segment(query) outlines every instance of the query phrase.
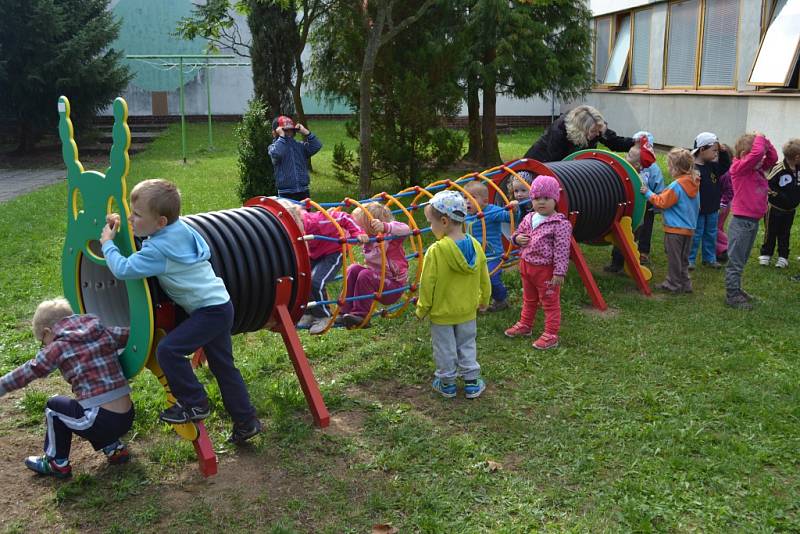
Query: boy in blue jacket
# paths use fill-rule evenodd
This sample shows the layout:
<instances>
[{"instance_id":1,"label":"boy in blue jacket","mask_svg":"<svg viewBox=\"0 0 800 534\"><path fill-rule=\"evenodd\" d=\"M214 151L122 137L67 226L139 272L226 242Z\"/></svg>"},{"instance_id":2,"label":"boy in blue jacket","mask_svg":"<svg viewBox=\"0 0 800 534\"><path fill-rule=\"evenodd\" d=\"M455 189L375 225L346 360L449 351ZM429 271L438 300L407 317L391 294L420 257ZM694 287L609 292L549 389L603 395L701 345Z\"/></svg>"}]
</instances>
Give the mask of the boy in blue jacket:
<instances>
[{"instance_id":1,"label":"boy in blue jacket","mask_svg":"<svg viewBox=\"0 0 800 534\"><path fill-rule=\"evenodd\" d=\"M510 201L506 208L498 205L489 203L489 191L487 185L480 181L475 180L467 183L464 188L475 200L483 214L486 232L486 243L484 249L488 264L492 290L492 303L486 310L490 312L497 312L508 308L507 297L507 289L502 280L502 269L495 270L500 263L505 250L503 246L502 233L503 223L511 223L511 210L516 210L519 204L517 200ZM467 223L467 230L483 247L483 225L478 218ZM466 200L468 214L473 218L477 212L477 208L471 200ZM515 220L515 224L519 224L520 220Z\"/></svg>"},{"instance_id":2,"label":"boy in blue jacket","mask_svg":"<svg viewBox=\"0 0 800 534\"><path fill-rule=\"evenodd\" d=\"M274 141L267 149L275 170L275 177L278 196L300 201L310 197L309 185L308 160L322 148L322 144L317 137L301 124L295 124L288 116L278 116L272 123ZM298 142L294 138L298 130L306 138L304 142Z\"/></svg>"},{"instance_id":3,"label":"boy in blue jacket","mask_svg":"<svg viewBox=\"0 0 800 534\"><path fill-rule=\"evenodd\" d=\"M109 214L101 236L102 250L111 273L119 279L139 279L155 276L168 296L190 316L168 333L157 346L157 359L178 402L160 414L160 419L166 423L177 424L206 419L210 414L207 394L195 375L187 356L202 346L210 369L217 380L224 405L233 420L233 430L228 442L240 443L258 434L262 430L242 377L233 360L231 334L234 316L234 309L222 279L216 276L209 261L211 253L206 241L192 228L179 219L181 203L180 193L175 185L165 180L156 179L141 182L131 191L131 214L129 220L135 235L143 239L141 250L128 257L123 256L113 241L120 224L119 214Z\"/></svg>"}]
</instances>

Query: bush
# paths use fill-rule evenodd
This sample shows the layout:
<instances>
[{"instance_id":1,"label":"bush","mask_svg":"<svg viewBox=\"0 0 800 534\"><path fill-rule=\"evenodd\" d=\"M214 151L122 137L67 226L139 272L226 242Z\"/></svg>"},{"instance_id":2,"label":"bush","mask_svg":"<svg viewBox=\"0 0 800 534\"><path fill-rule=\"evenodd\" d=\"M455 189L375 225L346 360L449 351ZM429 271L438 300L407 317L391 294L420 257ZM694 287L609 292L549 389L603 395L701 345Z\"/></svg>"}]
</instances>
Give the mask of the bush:
<instances>
[{"instance_id":1,"label":"bush","mask_svg":"<svg viewBox=\"0 0 800 534\"><path fill-rule=\"evenodd\" d=\"M239 197L244 201L255 196L273 196L277 194L273 165L268 153L268 147L272 142L271 115L266 105L255 98L249 102L247 111L244 115L241 123L237 126L235 131L239 141L238 148L238 164L240 181L238 188Z\"/></svg>"},{"instance_id":2,"label":"bush","mask_svg":"<svg viewBox=\"0 0 800 534\"><path fill-rule=\"evenodd\" d=\"M334 145L333 152L333 158L332 162L334 178L340 183L347 186L358 184L359 169L354 152L346 148L344 142L339 142Z\"/></svg>"}]
</instances>

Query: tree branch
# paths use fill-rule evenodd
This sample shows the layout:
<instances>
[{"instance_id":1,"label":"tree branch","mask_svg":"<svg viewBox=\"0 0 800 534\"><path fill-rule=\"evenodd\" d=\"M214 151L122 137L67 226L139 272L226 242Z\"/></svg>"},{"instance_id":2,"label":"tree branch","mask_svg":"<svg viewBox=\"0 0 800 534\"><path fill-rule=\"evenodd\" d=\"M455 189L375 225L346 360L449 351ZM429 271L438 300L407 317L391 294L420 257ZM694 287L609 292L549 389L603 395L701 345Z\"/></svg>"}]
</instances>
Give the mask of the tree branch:
<instances>
[{"instance_id":1,"label":"tree branch","mask_svg":"<svg viewBox=\"0 0 800 534\"><path fill-rule=\"evenodd\" d=\"M394 26L386 33L381 38L380 45L383 46L392 40L401 32L422 17L427 10L434 4L436 0L426 0L420 7L417 12L401 21L398 25ZM389 4L389 14L391 14L391 7L393 2ZM391 17L388 18L391 24Z\"/></svg>"}]
</instances>

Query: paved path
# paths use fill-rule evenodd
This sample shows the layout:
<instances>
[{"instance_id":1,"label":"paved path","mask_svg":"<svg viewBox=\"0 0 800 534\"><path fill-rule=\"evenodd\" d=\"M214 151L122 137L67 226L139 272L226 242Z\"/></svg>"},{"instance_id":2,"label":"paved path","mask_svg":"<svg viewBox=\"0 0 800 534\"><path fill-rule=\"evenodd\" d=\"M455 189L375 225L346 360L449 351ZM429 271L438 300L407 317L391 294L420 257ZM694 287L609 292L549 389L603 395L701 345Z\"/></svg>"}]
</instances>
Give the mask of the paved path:
<instances>
[{"instance_id":1,"label":"paved path","mask_svg":"<svg viewBox=\"0 0 800 534\"><path fill-rule=\"evenodd\" d=\"M65 179L67 172L63 169L0 169L0 203L5 202L23 194L60 181Z\"/></svg>"}]
</instances>

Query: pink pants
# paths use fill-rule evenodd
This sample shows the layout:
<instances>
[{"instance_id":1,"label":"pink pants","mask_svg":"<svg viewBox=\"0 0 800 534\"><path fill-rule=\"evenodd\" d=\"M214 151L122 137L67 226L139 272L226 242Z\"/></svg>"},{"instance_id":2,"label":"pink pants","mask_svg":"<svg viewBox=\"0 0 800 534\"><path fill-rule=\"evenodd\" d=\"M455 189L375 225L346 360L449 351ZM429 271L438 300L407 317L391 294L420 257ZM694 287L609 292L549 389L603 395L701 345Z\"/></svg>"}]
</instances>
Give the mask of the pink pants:
<instances>
[{"instance_id":1,"label":"pink pants","mask_svg":"<svg viewBox=\"0 0 800 534\"><path fill-rule=\"evenodd\" d=\"M351 264L347 270L347 286L346 297L360 296L375 293L379 287L381 274L359 264ZM343 315L349 313L363 317L367 315L374 299L362 299L345 303L340 310ZM399 292L383 296L377 300L381 303L387 305L397 302L404 292ZM384 283L383 292L388 291L402 287L403 283L387 278Z\"/></svg>"},{"instance_id":2,"label":"pink pants","mask_svg":"<svg viewBox=\"0 0 800 534\"><path fill-rule=\"evenodd\" d=\"M716 255L719 256L728 249L728 238L724 229L724 225L730 212L730 207L720 208L719 215L716 248Z\"/></svg>"},{"instance_id":3,"label":"pink pants","mask_svg":"<svg viewBox=\"0 0 800 534\"><path fill-rule=\"evenodd\" d=\"M527 327L532 327L535 320L540 302L544 311L545 321L544 331L549 334L558 335L561 319L560 296L560 286L555 286L550 283L553 276L553 265L533 265L523 260L519 263L523 290L523 304L521 312L520 323Z\"/></svg>"}]
</instances>

